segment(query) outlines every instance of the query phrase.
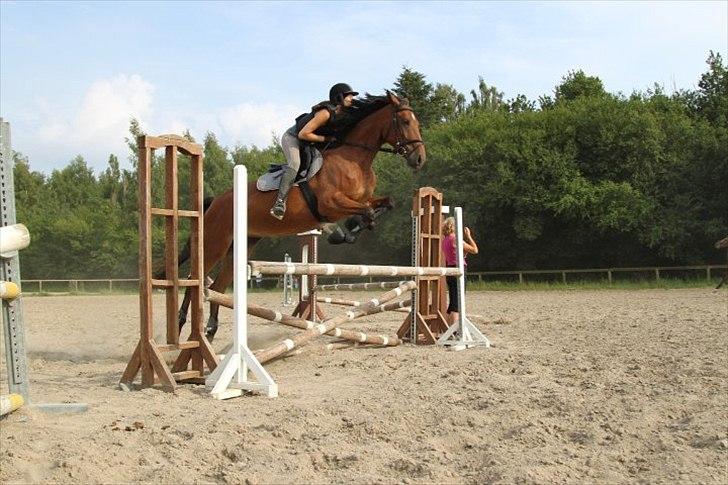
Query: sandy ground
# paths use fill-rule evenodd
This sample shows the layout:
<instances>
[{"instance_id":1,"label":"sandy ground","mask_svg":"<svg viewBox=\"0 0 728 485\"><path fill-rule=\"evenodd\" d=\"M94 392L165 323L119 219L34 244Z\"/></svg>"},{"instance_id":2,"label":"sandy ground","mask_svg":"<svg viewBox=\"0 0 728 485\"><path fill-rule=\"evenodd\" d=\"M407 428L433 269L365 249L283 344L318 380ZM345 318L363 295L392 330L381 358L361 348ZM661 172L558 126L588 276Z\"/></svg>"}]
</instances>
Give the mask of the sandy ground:
<instances>
[{"instance_id":1,"label":"sandy ground","mask_svg":"<svg viewBox=\"0 0 728 485\"><path fill-rule=\"evenodd\" d=\"M271 363L267 368L280 385L279 399L250 396L222 402L207 397L203 386L187 385L173 395L154 389L124 393L116 385L138 338L138 300L135 296L29 297L24 298L33 402L87 402L91 410L81 415L47 415L26 407L0 422L0 481L4 483L193 482L226 483L545 483L728 483L728 293L696 290L501 292L470 292L468 299L470 311L484 316L479 325L496 346L455 353L432 347L325 349L323 339L297 355ZM251 328L251 347L256 348L296 331L256 321ZM402 320L401 314L382 314L357 324L356 328L392 333ZM231 311L222 309L223 327L214 344L221 351L230 336ZM256 294L253 301L280 309L280 295ZM350 293L332 293L348 299Z\"/></svg>"}]
</instances>

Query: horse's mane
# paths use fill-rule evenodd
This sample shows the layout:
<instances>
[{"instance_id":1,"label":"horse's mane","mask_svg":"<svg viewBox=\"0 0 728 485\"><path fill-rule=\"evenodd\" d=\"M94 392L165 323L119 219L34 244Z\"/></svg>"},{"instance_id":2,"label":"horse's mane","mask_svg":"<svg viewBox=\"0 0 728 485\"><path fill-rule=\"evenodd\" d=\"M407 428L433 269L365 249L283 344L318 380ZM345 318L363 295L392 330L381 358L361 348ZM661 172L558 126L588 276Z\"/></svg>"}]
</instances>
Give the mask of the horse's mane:
<instances>
[{"instance_id":1,"label":"horse's mane","mask_svg":"<svg viewBox=\"0 0 728 485\"><path fill-rule=\"evenodd\" d=\"M366 93L363 98L355 98L351 107L344 108L339 118L339 138L344 139L347 134L360 122L370 115L389 104L389 99L387 95L377 96Z\"/></svg>"}]
</instances>

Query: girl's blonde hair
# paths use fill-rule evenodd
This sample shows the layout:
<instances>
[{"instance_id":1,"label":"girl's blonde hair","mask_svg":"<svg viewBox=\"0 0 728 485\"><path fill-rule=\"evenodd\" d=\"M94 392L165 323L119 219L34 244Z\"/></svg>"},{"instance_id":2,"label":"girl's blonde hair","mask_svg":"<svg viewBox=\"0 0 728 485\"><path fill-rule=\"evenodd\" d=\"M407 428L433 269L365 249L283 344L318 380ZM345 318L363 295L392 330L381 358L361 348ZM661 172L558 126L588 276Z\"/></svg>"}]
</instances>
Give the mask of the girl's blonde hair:
<instances>
[{"instance_id":1,"label":"girl's blonde hair","mask_svg":"<svg viewBox=\"0 0 728 485\"><path fill-rule=\"evenodd\" d=\"M447 217L443 223L443 235L447 235L452 234L455 232L455 221L454 217Z\"/></svg>"}]
</instances>

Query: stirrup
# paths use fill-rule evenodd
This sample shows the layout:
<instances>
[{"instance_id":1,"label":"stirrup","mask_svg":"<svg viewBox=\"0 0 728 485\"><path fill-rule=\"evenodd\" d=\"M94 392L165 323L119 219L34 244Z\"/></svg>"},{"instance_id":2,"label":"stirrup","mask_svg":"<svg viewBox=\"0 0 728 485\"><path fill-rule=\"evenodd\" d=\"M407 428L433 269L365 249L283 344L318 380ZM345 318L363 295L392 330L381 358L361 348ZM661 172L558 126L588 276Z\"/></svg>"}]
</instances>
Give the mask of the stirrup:
<instances>
[{"instance_id":1,"label":"stirrup","mask_svg":"<svg viewBox=\"0 0 728 485\"><path fill-rule=\"evenodd\" d=\"M286 208L286 204L285 200L277 199L275 204L270 210L270 214L274 217L279 220L283 220L285 214Z\"/></svg>"}]
</instances>

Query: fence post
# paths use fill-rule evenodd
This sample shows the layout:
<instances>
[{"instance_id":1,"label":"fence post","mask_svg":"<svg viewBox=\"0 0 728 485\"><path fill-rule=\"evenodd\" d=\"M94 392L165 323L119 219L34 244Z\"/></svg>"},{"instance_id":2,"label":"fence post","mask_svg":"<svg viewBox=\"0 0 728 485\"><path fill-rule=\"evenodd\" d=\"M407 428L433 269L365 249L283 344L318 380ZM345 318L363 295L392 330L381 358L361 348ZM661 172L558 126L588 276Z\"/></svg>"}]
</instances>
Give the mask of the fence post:
<instances>
[{"instance_id":1,"label":"fence post","mask_svg":"<svg viewBox=\"0 0 728 485\"><path fill-rule=\"evenodd\" d=\"M39 293L42 293L42 280L39 280Z\"/></svg>"},{"instance_id":2,"label":"fence post","mask_svg":"<svg viewBox=\"0 0 728 485\"><path fill-rule=\"evenodd\" d=\"M706 266L706 277L709 282L711 279L711 268L710 266Z\"/></svg>"},{"instance_id":3,"label":"fence post","mask_svg":"<svg viewBox=\"0 0 728 485\"><path fill-rule=\"evenodd\" d=\"M562 271L562 281L565 285L566 281L566 272L564 271Z\"/></svg>"},{"instance_id":4,"label":"fence post","mask_svg":"<svg viewBox=\"0 0 728 485\"><path fill-rule=\"evenodd\" d=\"M519 278L519 284L523 284L523 275L520 271L518 274Z\"/></svg>"},{"instance_id":5,"label":"fence post","mask_svg":"<svg viewBox=\"0 0 728 485\"><path fill-rule=\"evenodd\" d=\"M611 270L607 270L608 280L608 282L611 286L612 282L612 272Z\"/></svg>"},{"instance_id":6,"label":"fence post","mask_svg":"<svg viewBox=\"0 0 728 485\"><path fill-rule=\"evenodd\" d=\"M112 292L112 288L113 282L110 278L109 283L109 291L110 293Z\"/></svg>"},{"instance_id":7,"label":"fence post","mask_svg":"<svg viewBox=\"0 0 728 485\"><path fill-rule=\"evenodd\" d=\"M656 281L659 281L660 279L659 269L657 268L654 269L655 273Z\"/></svg>"}]
</instances>

